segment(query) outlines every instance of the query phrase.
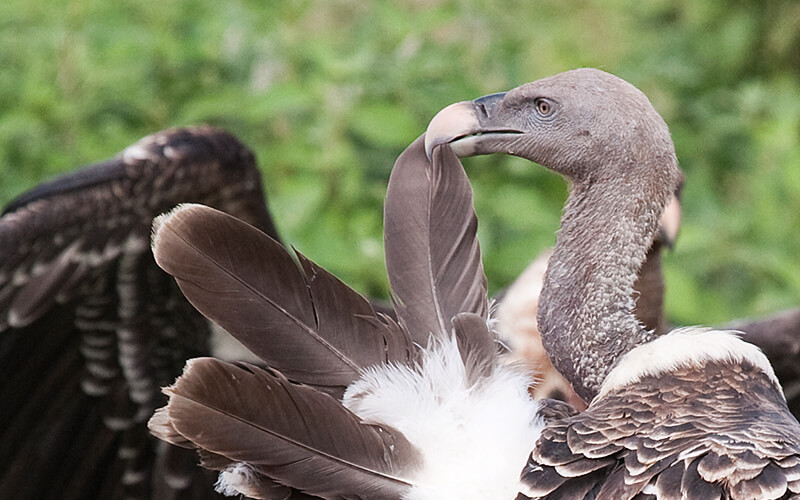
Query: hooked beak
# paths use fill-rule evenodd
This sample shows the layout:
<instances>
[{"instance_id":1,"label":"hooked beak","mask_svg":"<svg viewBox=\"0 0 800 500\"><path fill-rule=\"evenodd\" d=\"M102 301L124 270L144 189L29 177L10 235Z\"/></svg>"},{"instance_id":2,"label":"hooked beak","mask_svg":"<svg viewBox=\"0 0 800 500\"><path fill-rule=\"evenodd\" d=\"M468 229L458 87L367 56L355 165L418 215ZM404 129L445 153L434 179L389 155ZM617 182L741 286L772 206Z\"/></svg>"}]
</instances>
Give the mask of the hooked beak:
<instances>
[{"instance_id":1,"label":"hooked beak","mask_svg":"<svg viewBox=\"0 0 800 500\"><path fill-rule=\"evenodd\" d=\"M425 147L426 155L431 158L434 147L447 142L459 157L471 156L482 153L480 146L486 139L499 134L519 134L523 132L498 125L494 123L497 110L500 106L506 94L502 93L491 94L471 101L464 101L453 104L440 111L430 122L425 135Z\"/></svg>"}]
</instances>

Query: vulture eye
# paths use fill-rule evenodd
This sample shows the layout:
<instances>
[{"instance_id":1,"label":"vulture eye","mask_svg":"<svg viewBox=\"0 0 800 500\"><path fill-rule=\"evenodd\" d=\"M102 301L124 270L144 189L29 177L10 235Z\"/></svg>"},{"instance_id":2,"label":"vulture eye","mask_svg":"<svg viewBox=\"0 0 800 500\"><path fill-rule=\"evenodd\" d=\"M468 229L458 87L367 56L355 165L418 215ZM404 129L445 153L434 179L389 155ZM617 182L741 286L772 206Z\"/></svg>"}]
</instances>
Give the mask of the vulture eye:
<instances>
[{"instance_id":1,"label":"vulture eye","mask_svg":"<svg viewBox=\"0 0 800 500\"><path fill-rule=\"evenodd\" d=\"M549 115L552 110L552 106L550 102L546 99L538 98L534 102L536 109L540 115L545 116Z\"/></svg>"}]
</instances>

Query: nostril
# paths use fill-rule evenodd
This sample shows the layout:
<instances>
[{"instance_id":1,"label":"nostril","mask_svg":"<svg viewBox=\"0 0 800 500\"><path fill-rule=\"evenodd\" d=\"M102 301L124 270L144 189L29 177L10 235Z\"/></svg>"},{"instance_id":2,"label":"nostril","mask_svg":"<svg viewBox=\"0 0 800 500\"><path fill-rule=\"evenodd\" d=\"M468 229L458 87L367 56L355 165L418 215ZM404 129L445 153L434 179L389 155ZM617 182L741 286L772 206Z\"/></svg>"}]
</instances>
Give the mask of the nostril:
<instances>
[{"instance_id":1,"label":"nostril","mask_svg":"<svg viewBox=\"0 0 800 500\"><path fill-rule=\"evenodd\" d=\"M481 97L473 101L476 112L481 114L483 118L489 117L495 113L498 106L503 100L506 94L504 93L497 93Z\"/></svg>"}]
</instances>

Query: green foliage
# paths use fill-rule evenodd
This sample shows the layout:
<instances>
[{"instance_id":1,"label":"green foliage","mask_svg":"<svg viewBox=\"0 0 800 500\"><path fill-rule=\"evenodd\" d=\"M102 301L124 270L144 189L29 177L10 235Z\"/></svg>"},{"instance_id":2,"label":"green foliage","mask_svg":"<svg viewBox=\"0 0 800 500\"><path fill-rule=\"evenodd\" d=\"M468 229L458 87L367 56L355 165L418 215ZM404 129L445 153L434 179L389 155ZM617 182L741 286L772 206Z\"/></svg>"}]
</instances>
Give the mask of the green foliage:
<instances>
[{"instance_id":1,"label":"green foliage","mask_svg":"<svg viewBox=\"0 0 800 500\"><path fill-rule=\"evenodd\" d=\"M56 173L106 158L143 136L167 127L205 122L223 126L244 139L255 151L264 170L271 209L288 241L362 291L385 296L381 230L382 197L393 160L424 128L435 112L449 103L497 91L577 66L597 66L627 79L647 93L670 125L686 176L683 231L677 250L666 257L669 314L678 323L711 323L798 305L800 294L800 5L791 0L762 2L720 1L595 2L451 0L359 0L275 2L194 0L57 2L6 0L0 8L0 204ZM475 158L466 163L474 184L486 267L493 290L508 284L540 249L552 243L566 189L558 177L514 158Z\"/></svg>"}]
</instances>

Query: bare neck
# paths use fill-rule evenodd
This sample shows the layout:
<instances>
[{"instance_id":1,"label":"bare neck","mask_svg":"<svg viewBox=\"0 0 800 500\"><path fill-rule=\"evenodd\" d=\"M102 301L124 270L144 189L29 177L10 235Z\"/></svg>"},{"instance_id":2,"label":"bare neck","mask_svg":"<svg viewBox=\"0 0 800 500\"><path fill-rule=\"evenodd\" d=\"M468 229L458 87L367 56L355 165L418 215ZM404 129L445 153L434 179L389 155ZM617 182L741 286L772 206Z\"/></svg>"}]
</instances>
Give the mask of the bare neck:
<instances>
[{"instance_id":1,"label":"bare neck","mask_svg":"<svg viewBox=\"0 0 800 500\"><path fill-rule=\"evenodd\" d=\"M550 260L539 304L538 320L544 346L555 366L585 401L591 401L598 392L601 384L620 356L637 346L654 339L657 335L643 326L635 316L634 285L655 232L664 201L642 193L630 192L636 188L629 185L624 189L599 183L577 184L573 187L565 210L553 255Z\"/></svg>"}]
</instances>

